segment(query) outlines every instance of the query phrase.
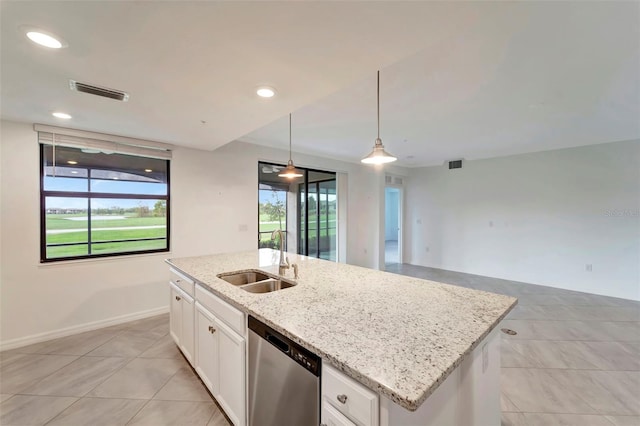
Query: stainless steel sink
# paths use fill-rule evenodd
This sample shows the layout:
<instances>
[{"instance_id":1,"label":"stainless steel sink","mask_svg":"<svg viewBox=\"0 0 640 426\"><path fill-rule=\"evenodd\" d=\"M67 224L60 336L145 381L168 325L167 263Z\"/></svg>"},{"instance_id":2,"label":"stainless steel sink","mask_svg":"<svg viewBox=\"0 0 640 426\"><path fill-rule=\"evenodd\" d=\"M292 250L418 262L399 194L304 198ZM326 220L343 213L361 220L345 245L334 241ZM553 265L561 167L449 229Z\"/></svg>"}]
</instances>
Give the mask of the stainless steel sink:
<instances>
[{"instance_id":1,"label":"stainless steel sink","mask_svg":"<svg viewBox=\"0 0 640 426\"><path fill-rule=\"evenodd\" d=\"M226 273L218 275L218 277L232 284L233 285L240 286L266 280L271 278L271 277L263 273L255 271L248 271L246 272L234 272Z\"/></svg>"},{"instance_id":2,"label":"stainless steel sink","mask_svg":"<svg viewBox=\"0 0 640 426\"><path fill-rule=\"evenodd\" d=\"M264 293L268 293L292 287L296 285L296 283L281 278L277 276L271 276L259 271L242 271L238 272L231 272L219 274L217 277L248 292L260 294Z\"/></svg>"},{"instance_id":3,"label":"stainless steel sink","mask_svg":"<svg viewBox=\"0 0 640 426\"><path fill-rule=\"evenodd\" d=\"M253 293L266 293L276 291L287 288L292 287L297 284L288 281L284 281L281 279L270 279L267 280L251 284L240 287L244 290Z\"/></svg>"}]
</instances>

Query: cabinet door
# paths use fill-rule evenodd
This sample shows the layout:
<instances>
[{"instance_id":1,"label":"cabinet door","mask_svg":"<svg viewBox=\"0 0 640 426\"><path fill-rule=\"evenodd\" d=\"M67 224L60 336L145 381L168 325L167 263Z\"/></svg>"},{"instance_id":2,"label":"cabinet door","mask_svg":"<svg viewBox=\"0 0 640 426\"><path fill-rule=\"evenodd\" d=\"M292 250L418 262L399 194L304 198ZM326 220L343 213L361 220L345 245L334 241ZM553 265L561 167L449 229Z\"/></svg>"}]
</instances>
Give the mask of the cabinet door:
<instances>
[{"instance_id":1,"label":"cabinet door","mask_svg":"<svg viewBox=\"0 0 640 426\"><path fill-rule=\"evenodd\" d=\"M195 370L213 395L217 397L219 393L218 384L218 334L213 316L196 301L195 348Z\"/></svg>"},{"instance_id":2,"label":"cabinet door","mask_svg":"<svg viewBox=\"0 0 640 426\"><path fill-rule=\"evenodd\" d=\"M193 367L194 361L194 355L193 357L194 349L194 299L183 292L181 302L182 306L181 307L182 321L181 323L182 329L180 337L180 348L188 361Z\"/></svg>"},{"instance_id":3,"label":"cabinet door","mask_svg":"<svg viewBox=\"0 0 640 426\"><path fill-rule=\"evenodd\" d=\"M244 426L246 423L246 380L245 376L246 360L245 339L239 335L221 321L216 319L219 343L219 393L216 397L218 401L234 424L237 426Z\"/></svg>"},{"instance_id":4,"label":"cabinet door","mask_svg":"<svg viewBox=\"0 0 640 426\"><path fill-rule=\"evenodd\" d=\"M321 419L321 426L356 426L356 424L352 422L346 417L342 414L323 398L322 402Z\"/></svg>"},{"instance_id":5,"label":"cabinet door","mask_svg":"<svg viewBox=\"0 0 640 426\"><path fill-rule=\"evenodd\" d=\"M182 311L181 296L177 287L171 282L169 286L170 302L170 334L176 344L179 345L180 343L180 336L182 332Z\"/></svg>"}]
</instances>

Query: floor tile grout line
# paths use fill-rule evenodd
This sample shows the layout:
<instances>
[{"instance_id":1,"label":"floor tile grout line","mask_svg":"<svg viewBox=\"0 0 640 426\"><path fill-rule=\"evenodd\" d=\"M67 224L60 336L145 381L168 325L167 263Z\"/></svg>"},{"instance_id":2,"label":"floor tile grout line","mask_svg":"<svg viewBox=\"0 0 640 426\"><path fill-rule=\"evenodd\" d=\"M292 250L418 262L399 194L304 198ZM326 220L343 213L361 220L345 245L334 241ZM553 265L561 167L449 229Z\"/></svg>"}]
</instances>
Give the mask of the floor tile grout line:
<instances>
[{"instance_id":1,"label":"floor tile grout line","mask_svg":"<svg viewBox=\"0 0 640 426\"><path fill-rule=\"evenodd\" d=\"M183 367L181 367L177 369L175 373L168 378L158 389L152 396L149 400L153 400L158 393L177 375L182 368ZM145 358L141 358L139 359L143 359ZM186 362L186 357L185 360Z\"/></svg>"},{"instance_id":2,"label":"floor tile grout line","mask_svg":"<svg viewBox=\"0 0 640 426\"><path fill-rule=\"evenodd\" d=\"M560 413L540 412L526 411L528 412L506 411L502 411L501 414L520 414L524 415L526 421L526 415L531 414L551 415L552 416L562 415L581 416L589 416L603 418L610 424L613 426L617 425L611 421L608 417L613 416L620 417L620 415L598 414L573 413ZM622 415L622 417L635 417L637 416L626 415Z\"/></svg>"},{"instance_id":3,"label":"floor tile grout line","mask_svg":"<svg viewBox=\"0 0 640 426\"><path fill-rule=\"evenodd\" d=\"M143 404L137 412L127 421L126 425L130 425L131 421L152 401L155 399L153 399L167 384L172 379L176 376L182 367L180 367L177 371L166 380L150 398L146 400L145 404ZM140 358L139 356L133 359L140 359L144 360L149 358ZM186 358L183 359L186 361Z\"/></svg>"},{"instance_id":4,"label":"floor tile grout line","mask_svg":"<svg viewBox=\"0 0 640 426\"><path fill-rule=\"evenodd\" d=\"M579 322L594 323L598 322L615 323L640 323L640 320L636 319L632 320L619 320L597 319L593 319L589 320L585 319L549 319L527 318L508 318L508 314L504 320L515 321L527 321L550 322Z\"/></svg>"},{"instance_id":5,"label":"floor tile grout line","mask_svg":"<svg viewBox=\"0 0 640 426\"><path fill-rule=\"evenodd\" d=\"M134 418L148 405L151 400L152 399L147 399L135 413L129 418L125 424L125 426L129 425Z\"/></svg>"},{"instance_id":6,"label":"floor tile grout line","mask_svg":"<svg viewBox=\"0 0 640 426\"><path fill-rule=\"evenodd\" d=\"M73 356L77 357L69 362L70 363L65 364L54 371L44 376L38 380L34 383L27 386L22 389L18 390L21 392L31 387L36 386L49 377L54 374L55 374L72 363L81 358L81 356L71 355L53 355L56 356ZM47 354L26 354L24 355L45 356L50 356ZM19 393L15 392L14 395Z\"/></svg>"},{"instance_id":7,"label":"floor tile grout line","mask_svg":"<svg viewBox=\"0 0 640 426\"><path fill-rule=\"evenodd\" d=\"M616 414L603 413L596 407L595 407L588 401L582 397L582 394L574 391L569 391L573 396L577 398L581 401L587 406L594 410L595 414L593 413L549 413L552 414L566 414L589 415L603 415L601 416L610 415L618 415ZM554 386L554 388L558 388L562 387L562 383L557 380L553 375L550 375L548 380L555 383L561 386ZM601 388L608 390L603 386L600 385ZM541 368L537 370L549 370L545 369ZM508 399L508 396L505 392L505 395ZM518 405L513 404L518 408Z\"/></svg>"},{"instance_id":8,"label":"floor tile grout line","mask_svg":"<svg viewBox=\"0 0 640 426\"><path fill-rule=\"evenodd\" d=\"M510 340L515 341L535 341L558 342L592 342L599 343L597 342L606 343L627 343L629 344L640 343L640 339L638 340L574 340L560 339L556 340L548 339L529 339L517 338L509 337Z\"/></svg>"},{"instance_id":9,"label":"floor tile grout line","mask_svg":"<svg viewBox=\"0 0 640 426\"><path fill-rule=\"evenodd\" d=\"M43 426L45 426L49 424L55 420L57 418L64 412L68 409L79 402L82 398L83 397L75 397L77 398L76 401L75 401L67 407L62 410L50 419L43 424Z\"/></svg>"},{"instance_id":10,"label":"floor tile grout line","mask_svg":"<svg viewBox=\"0 0 640 426\"><path fill-rule=\"evenodd\" d=\"M640 372L640 370L614 370L606 369L608 370L598 369L572 368L566 368L544 367L509 367L501 366L500 369L517 369L540 370L556 370L579 371L587 371L610 372L618 372L635 373Z\"/></svg>"},{"instance_id":11,"label":"floor tile grout line","mask_svg":"<svg viewBox=\"0 0 640 426\"><path fill-rule=\"evenodd\" d=\"M82 398L87 397L87 395L105 382L115 374L121 370L127 365L135 358L119 357L106 357L109 358L121 358L125 359L121 366L116 369L97 384L85 393Z\"/></svg>"},{"instance_id":12,"label":"floor tile grout line","mask_svg":"<svg viewBox=\"0 0 640 426\"><path fill-rule=\"evenodd\" d=\"M514 403L513 402L501 389L501 397L506 399L508 402L519 410L521 409ZM520 412L522 411L518 411L516 412Z\"/></svg>"}]
</instances>

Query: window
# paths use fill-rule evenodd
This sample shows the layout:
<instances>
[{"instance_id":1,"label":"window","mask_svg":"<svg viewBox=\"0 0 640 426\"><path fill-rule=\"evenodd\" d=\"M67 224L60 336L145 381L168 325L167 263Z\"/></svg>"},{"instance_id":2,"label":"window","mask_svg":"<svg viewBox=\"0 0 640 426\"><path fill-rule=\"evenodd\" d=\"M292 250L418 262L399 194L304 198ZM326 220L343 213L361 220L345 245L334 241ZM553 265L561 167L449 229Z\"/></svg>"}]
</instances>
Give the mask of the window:
<instances>
[{"instance_id":1,"label":"window","mask_svg":"<svg viewBox=\"0 0 640 426\"><path fill-rule=\"evenodd\" d=\"M41 177L41 262L169 251L169 213L170 209L169 188L169 159L127 154L106 149L86 148L42 143L43 137L40 133Z\"/></svg>"}]
</instances>

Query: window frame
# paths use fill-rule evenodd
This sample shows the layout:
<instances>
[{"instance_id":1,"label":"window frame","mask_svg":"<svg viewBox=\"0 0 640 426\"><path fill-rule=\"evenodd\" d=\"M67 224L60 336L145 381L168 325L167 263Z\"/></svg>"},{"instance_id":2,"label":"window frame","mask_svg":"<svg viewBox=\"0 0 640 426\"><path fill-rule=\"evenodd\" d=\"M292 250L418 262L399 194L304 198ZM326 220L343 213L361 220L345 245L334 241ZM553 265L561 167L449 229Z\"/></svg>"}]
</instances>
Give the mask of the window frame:
<instances>
[{"instance_id":1,"label":"window frame","mask_svg":"<svg viewBox=\"0 0 640 426\"><path fill-rule=\"evenodd\" d=\"M161 159L167 162L166 175L167 195L108 193L90 192L90 187L85 191L68 191L44 190L45 174L45 169L44 165L46 144L39 142L40 205L40 263L48 263L102 258L149 254L169 252L171 245L171 210L170 195L171 191L170 178L171 159ZM141 250L107 253L91 254L91 220L90 201L92 199L135 199L140 200L149 199L166 201L166 247L159 249ZM87 223L88 227L87 244L89 254L85 255L47 258L46 197L80 198L88 201L88 213L89 219ZM119 240L117 242L143 241L139 239ZM86 179L91 180L90 174Z\"/></svg>"}]
</instances>

